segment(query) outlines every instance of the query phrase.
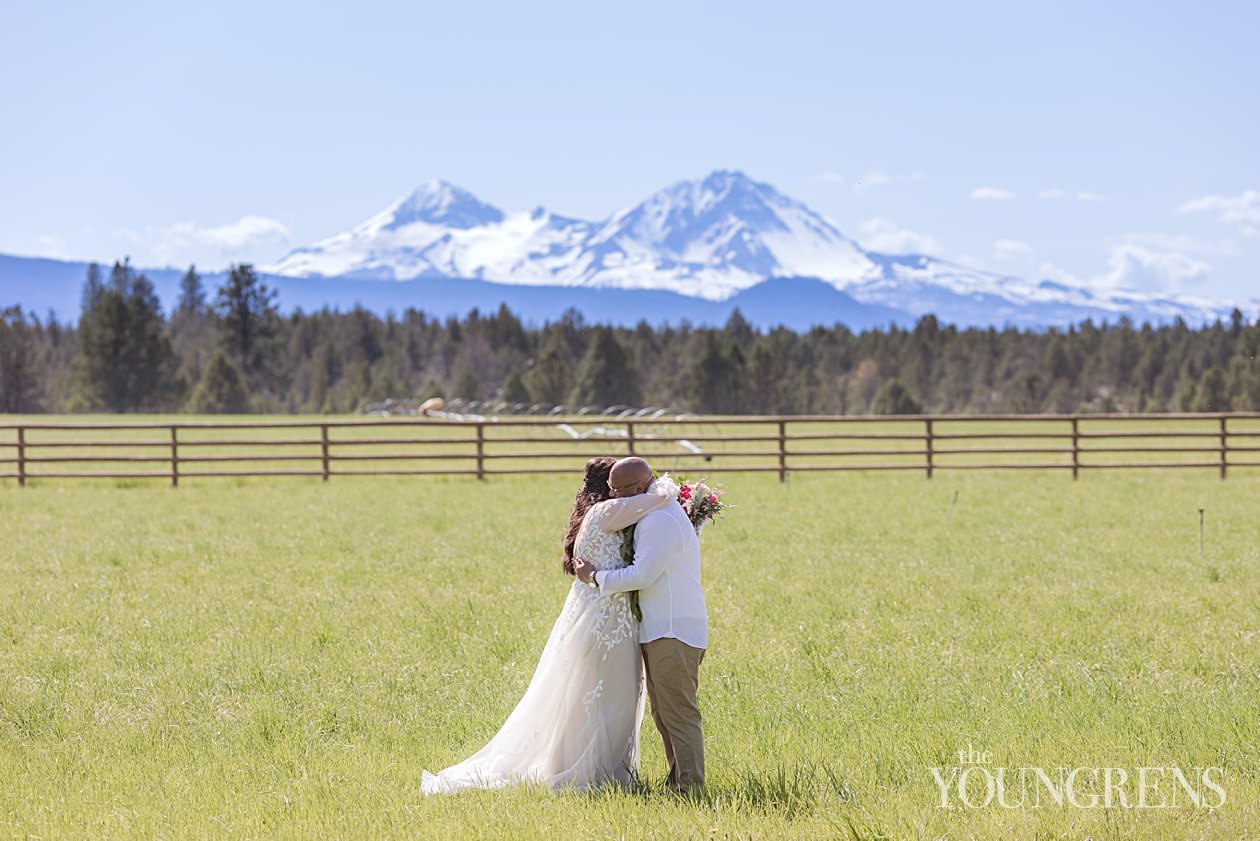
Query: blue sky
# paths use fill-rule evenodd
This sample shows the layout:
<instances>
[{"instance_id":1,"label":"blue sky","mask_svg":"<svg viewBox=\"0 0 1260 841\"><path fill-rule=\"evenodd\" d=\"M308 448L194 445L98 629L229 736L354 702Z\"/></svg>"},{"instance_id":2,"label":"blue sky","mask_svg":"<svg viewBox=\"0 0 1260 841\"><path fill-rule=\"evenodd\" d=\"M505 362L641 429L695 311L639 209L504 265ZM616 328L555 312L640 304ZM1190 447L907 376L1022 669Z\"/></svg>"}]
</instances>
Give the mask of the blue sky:
<instances>
[{"instance_id":1,"label":"blue sky","mask_svg":"<svg viewBox=\"0 0 1260 841\"><path fill-rule=\"evenodd\" d=\"M921 250L991 270L1240 299L1260 294L1260 74L1260 3L870 3L454 3L126 2L5 3L0 9L0 253L106 260L129 254L135 264L220 267L235 259L263 262L352 226L429 178L446 178L509 212L539 206L599 219L674 181L732 167L804 201L866 245L887 250Z\"/></svg>"}]
</instances>

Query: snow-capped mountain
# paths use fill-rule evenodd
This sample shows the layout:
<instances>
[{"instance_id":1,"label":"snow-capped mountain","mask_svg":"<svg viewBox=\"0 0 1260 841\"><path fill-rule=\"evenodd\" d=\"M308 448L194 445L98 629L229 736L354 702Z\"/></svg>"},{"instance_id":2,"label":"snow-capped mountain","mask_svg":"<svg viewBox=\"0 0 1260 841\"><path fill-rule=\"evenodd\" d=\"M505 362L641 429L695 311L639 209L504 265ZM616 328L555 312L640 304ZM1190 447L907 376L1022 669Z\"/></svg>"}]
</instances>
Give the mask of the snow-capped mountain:
<instances>
[{"instance_id":1,"label":"snow-capped mountain","mask_svg":"<svg viewBox=\"0 0 1260 841\"><path fill-rule=\"evenodd\" d=\"M843 323L853 330L912 324L926 313L956 325L1043 327L1097 321L1167 322L1178 316L1195 325L1226 318L1235 304L1249 311L1260 309L1260 301L1221 302L1154 293L1101 290L1047 280L1030 281L971 268L920 254L887 254L865 249L807 206L739 172L717 171L700 180L679 182L599 222L572 218L540 209L510 215L448 182L431 181L350 230L292 253L259 271L286 307L316 308L364 306L382 313L414 307L439 317L507 306L529 322L547 322L574 306L590 321L631 326L644 319L651 323L723 324L736 308L755 326L800 329ZM0 307L14 304L67 318L77 312L87 263L0 255ZM169 308L178 297L181 268L145 269ZM222 282L222 272L203 275L209 288Z\"/></svg>"},{"instance_id":2,"label":"snow-capped mountain","mask_svg":"<svg viewBox=\"0 0 1260 841\"><path fill-rule=\"evenodd\" d=\"M461 278L511 285L661 290L714 302L725 301L772 278L817 278L859 302L915 314L934 313L943 320L958 323L1064 324L1090 317L1163 321L1179 315L1190 321L1211 320L1229 309L1223 303L1141 292L1094 292L1087 288L1046 281L1034 282L966 267L923 255L889 255L867 250L809 207L738 171L721 170L699 180L678 182L599 222L561 216L540 208L510 215L445 181L431 181L350 230L292 253L262 271L292 278L338 278L405 281L421 278Z\"/></svg>"},{"instance_id":3,"label":"snow-capped mountain","mask_svg":"<svg viewBox=\"0 0 1260 841\"><path fill-rule=\"evenodd\" d=\"M861 248L811 209L738 172L717 171L701 181L679 182L598 223L559 216L540 207L528 213L506 214L447 182L432 181L346 232L293 253L263 271L281 275L409 280L420 277L463 277L511 283L666 290L718 301L771 277L793 275L817 277L840 284L878 273Z\"/></svg>"}]
</instances>

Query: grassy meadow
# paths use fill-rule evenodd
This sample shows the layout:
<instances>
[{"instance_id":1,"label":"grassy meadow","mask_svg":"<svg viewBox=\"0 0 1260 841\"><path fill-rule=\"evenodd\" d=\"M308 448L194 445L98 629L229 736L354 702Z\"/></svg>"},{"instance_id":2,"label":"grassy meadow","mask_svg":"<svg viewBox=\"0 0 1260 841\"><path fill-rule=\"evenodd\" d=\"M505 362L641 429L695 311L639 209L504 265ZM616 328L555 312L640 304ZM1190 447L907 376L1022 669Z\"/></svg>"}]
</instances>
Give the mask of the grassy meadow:
<instances>
[{"instance_id":1,"label":"grassy meadow","mask_svg":"<svg viewBox=\"0 0 1260 841\"><path fill-rule=\"evenodd\" d=\"M1260 469L1239 469L1222 483L1213 470L1088 472L1075 482L1064 472L798 474L782 485L773 474L725 474L731 510L702 540L712 644L700 673L710 787L700 802L676 801L655 786L665 771L659 737L645 720L642 790L556 795L526 788L425 799L418 791L421 769L438 770L480 749L516 705L571 584L559 571L559 545L582 466L576 459L570 475L529 478L366 477L187 480L175 491L160 480L0 481L0 836L23 838L481 838L1260 839ZM1218 767L1227 802L1216 808L1080 808L1056 805L943 809L931 768L957 766L966 747L988 753L991 767Z\"/></svg>"}]
</instances>

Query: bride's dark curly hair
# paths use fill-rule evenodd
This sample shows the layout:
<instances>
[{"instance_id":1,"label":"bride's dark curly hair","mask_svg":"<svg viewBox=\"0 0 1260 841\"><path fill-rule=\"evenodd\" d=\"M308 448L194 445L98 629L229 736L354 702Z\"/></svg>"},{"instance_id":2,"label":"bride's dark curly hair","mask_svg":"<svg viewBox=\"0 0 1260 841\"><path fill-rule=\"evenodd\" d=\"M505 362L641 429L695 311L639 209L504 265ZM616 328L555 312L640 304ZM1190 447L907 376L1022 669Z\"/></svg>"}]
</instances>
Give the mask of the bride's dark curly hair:
<instances>
[{"instance_id":1,"label":"bride's dark curly hair","mask_svg":"<svg viewBox=\"0 0 1260 841\"><path fill-rule=\"evenodd\" d=\"M580 527L587 512L594 504L612 498L608 483L611 469L616 459L609 457L598 457L591 459L586 463L582 486L577 493L564 543L563 571L570 575L575 575L574 550Z\"/></svg>"}]
</instances>

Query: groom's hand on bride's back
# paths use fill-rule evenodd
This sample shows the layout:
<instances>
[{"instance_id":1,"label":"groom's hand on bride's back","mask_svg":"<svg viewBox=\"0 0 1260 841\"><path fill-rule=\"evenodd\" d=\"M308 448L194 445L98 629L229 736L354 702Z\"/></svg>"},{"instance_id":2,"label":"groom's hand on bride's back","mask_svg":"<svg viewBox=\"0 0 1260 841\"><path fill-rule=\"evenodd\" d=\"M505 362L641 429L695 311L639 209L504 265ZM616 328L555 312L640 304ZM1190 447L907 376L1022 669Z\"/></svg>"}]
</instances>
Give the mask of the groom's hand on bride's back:
<instances>
[{"instance_id":1,"label":"groom's hand on bride's back","mask_svg":"<svg viewBox=\"0 0 1260 841\"><path fill-rule=\"evenodd\" d=\"M579 558L575 558L574 563L574 567L577 578L584 583L590 583L591 576L595 569L593 566L584 561Z\"/></svg>"}]
</instances>

